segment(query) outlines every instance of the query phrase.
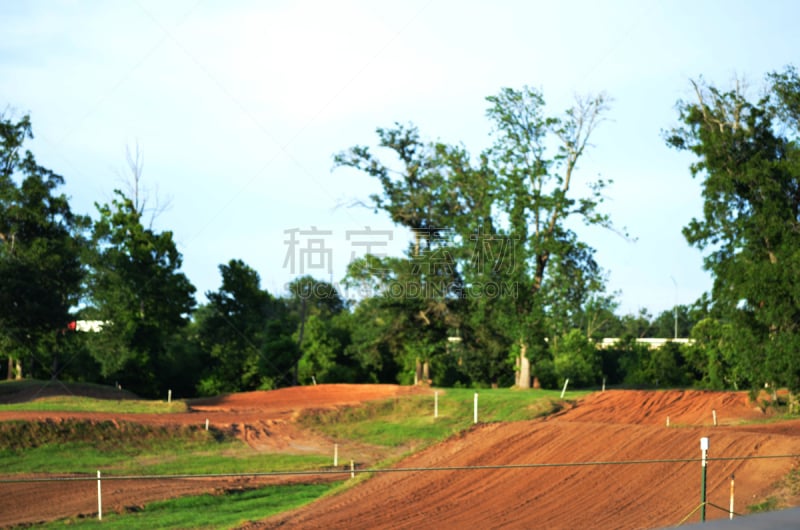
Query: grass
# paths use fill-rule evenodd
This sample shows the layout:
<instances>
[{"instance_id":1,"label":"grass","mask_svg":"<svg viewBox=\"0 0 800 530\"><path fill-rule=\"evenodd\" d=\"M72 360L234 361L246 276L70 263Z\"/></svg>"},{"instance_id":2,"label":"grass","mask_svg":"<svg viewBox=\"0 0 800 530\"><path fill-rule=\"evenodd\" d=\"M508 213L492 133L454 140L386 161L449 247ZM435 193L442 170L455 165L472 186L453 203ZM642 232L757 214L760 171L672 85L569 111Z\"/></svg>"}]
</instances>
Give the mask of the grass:
<instances>
[{"instance_id":1,"label":"grass","mask_svg":"<svg viewBox=\"0 0 800 530\"><path fill-rule=\"evenodd\" d=\"M296 455L255 452L243 442L219 431L206 431L200 426L148 426L130 422L57 420L34 422L0 422L0 467L5 474L26 473L71 473L92 475L99 469L106 475L163 475L248 473L315 470L327 467L332 462L329 454ZM425 447L471 427L473 423L473 402L475 391L466 389L439 390L439 417L433 418L434 399L433 395L420 395L369 403L330 411L301 414L300 423L336 439L400 449L404 452ZM213 495L192 496L149 504L133 513L108 514L100 524L117 528L229 528L291 509L366 479L364 474L356 480L337 484L286 485ZM488 389L479 391L479 422L530 420L558 411L565 406L559 391L537 390ZM0 410L16 407L20 410L73 410L119 412L124 405L129 412L163 412L167 403L135 400L107 400L84 397L60 396L21 404L0 406ZM74 518L47 525L51 527L66 525L83 527L98 524L94 518ZM566 402L581 397L587 392L567 392ZM375 467L389 465L387 460Z\"/></svg>"},{"instance_id":2,"label":"grass","mask_svg":"<svg viewBox=\"0 0 800 530\"><path fill-rule=\"evenodd\" d=\"M126 422L91 422L76 420L25 422L20 421L0 422L0 468L6 473L94 473L98 468L108 474L203 474L306 470L317 469L329 463L330 457L326 455L298 455L255 452L241 441L214 430L206 431L200 428L168 426L149 426Z\"/></svg>"},{"instance_id":3,"label":"grass","mask_svg":"<svg viewBox=\"0 0 800 530\"><path fill-rule=\"evenodd\" d=\"M303 426L316 430L336 439L344 439L391 447L427 445L447 438L470 427L473 423L473 408L475 391L464 389L439 390L439 417L433 419L434 397L429 395L367 403L363 405L322 412L308 412L301 415L300 422ZM539 390L488 389L479 391L478 406L480 422L516 421L534 419L560 410L563 406L559 391ZM583 396L586 392L568 392L564 399L571 400Z\"/></svg>"},{"instance_id":4,"label":"grass","mask_svg":"<svg viewBox=\"0 0 800 530\"><path fill-rule=\"evenodd\" d=\"M230 491L220 495L204 494L150 503L137 512L118 514L113 513L105 514L102 521L92 518L75 518L59 521L44 525L44 528L60 528L66 525L77 528L87 528L100 527L108 529L153 528L225 529L239 526L249 521L262 519L309 503L336 487L335 483L323 484L284 485L241 491Z\"/></svg>"},{"instance_id":5,"label":"grass","mask_svg":"<svg viewBox=\"0 0 800 530\"><path fill-rule=\"evenodd\" d=\"M59 381L17 380L13 381L0 381L0 411L48 411L71 412L124 413L167 413L184 412L189 409L184 401L174 400L170 403L158 400L140 400L132 393L107 386L88 383L64 383Z\"/></svg>"},{"instance_id":6,"label":"grass","mask_svg":"<svg viewBox=\"0 0 800 530\"><path fill-rule=\"evenodd\" d=\"M762 502L746 506L749 513L756 513L767 512L776 510L779 506L779 502L777 498L772 495Z\"/></svg>"},{"instance_id":7,"label":"grass","mask_svg":"<svg viewBox=\"0 0 800 530\"><path fill-rule=\"evenodd\" d=\"M30 402L9 404L0 404L0 411L42 411L110 413L174 413L187 411L188 407L184 401L173 401L169 403L163 401L99 399L80 396L57 396L55 397L42 397Z\"/></svg>"}]
</instances>

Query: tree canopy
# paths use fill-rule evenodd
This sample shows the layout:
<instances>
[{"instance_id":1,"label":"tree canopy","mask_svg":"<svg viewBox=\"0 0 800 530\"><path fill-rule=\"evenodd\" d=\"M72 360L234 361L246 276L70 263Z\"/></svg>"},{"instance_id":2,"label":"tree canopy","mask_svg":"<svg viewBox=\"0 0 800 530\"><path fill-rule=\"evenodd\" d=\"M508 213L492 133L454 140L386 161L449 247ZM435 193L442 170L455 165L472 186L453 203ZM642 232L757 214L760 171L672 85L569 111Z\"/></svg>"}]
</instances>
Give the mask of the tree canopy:
<instances>
[{"instance_id":1,"label":"tree canopy","mask_svg":"<svg viewBox=\"0 0 800 530\"><path fill-rule=\"evenodd\" d=\"M0 115L0 279L0 345L9 355L9 377L13 364L18 377L22 377L23 361L30 362L29 367L37 363L53 376L58 374L57 360L58 348L51 342L54 337L65 330L71 318L70 311L79 301L85 271L81 258L85 243L84 233L89 223L88 218L72 213L67 196L56 191L64 182L63 177L37 163L32 153L24 148L25 141L33 137L31 120L27 115L16 121Z\"/></svg>"},{"instance_id":2,"label":"tree canopy","mask_svg":"<svg viewBox=\"0 0 800 530\"><path fill-rule=\"evenodd\" d=\"M748 96L745 85L738 82L728 91L700 81L693 82L696 99L678 104L682 126L667 133L667 141L673 147L693 153L698 159L691 167L692 174L703 179L703 217L693 219L684 231L687 242L706 252L704 265L714 276L712 301L717 313L734 324L736 333L728 337L734 342L738 358L736 362L746 368L750 386L763 386L764 382L800 389L800 359L796 353L800 347L800 174L800 147L797 142L800 131L800 77L791 66L784 71L768 74L764 94L755 98Z\"/></svg>"}]
</instances>

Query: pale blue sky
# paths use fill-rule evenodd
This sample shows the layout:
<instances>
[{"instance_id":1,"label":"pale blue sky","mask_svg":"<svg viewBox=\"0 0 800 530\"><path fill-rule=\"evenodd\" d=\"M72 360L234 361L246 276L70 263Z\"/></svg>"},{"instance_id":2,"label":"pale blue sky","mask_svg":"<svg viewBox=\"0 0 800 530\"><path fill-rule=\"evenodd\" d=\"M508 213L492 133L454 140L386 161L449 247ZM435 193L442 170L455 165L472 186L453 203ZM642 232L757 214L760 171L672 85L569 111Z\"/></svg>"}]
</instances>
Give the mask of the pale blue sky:
<instances>
[{"instance_id":1,"label":"pale blue sky","mask_svg":"<svg viewBox=\"0 0 800 530\"><path fill-rule=\"evenodd\" d=\"M464 144L475 154L488 144L485 97L505 87L540 87L552 112L562 111L579 94L604 91L615 99L607 120L596 132L593 148L579 168L584 182L599 175L613 181L605 209L638 240L634 244L602 230L578 227L580 235L597 249L597 260L609 273L609 291L620 291L621 313L647 308L653 313L694 300L711 285L700 252L687 246L680 229L701 211L700 185L689 176L690 157L666 148L660 130L676 125L675 101L692 96L688 79L700 76L725 87L735 75L748 79L757 92L765 73L798 61L800 5L793 1L461 2L439 0L398 2L34 1L0 0L0 107L31 114L36 138L30 145L39 162L63 175L75 211L94 214L94 201L105 202L126 175L125 148L138 143L144 154L144 184L171 200L171 208L156 219L155 228L173 230L184 259L184 270L201 293L219 288L218 265L238 257L259 271L264 287L277 294L296 276L285 266L287 229L330 230L324 245L332 249L333 281L340 281L354 246L345 237L348 230L395 230L394 254L405 245L404 235L383 215L361 208L336 208L336 204L367 196L378 188L367 176L345 170L331 171L333 154L355 144L375 145L375 127L413 121L428 138Z\"/></svg>"}]
</instances>

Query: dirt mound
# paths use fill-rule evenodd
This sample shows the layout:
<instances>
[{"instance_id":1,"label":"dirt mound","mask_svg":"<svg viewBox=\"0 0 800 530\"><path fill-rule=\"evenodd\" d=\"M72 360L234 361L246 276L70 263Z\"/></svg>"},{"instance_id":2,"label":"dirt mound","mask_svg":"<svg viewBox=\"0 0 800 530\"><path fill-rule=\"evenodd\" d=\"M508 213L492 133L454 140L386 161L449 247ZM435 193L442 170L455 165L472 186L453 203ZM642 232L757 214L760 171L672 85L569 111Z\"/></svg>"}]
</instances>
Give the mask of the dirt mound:
<instances>
[{"instance_id":1,"label":"dirt mound","mask_svg":"<svg viewBox=\"0 0 800 530\"><path fill-rule=\"evenodd\" d=\"M51 397L68 396L91 397L89 398L116 400L139 399L136 395L128 391L100 385L81 383L66 383L56 380L45 381L24 380L20 381L10 381L0 382L0 404L11 404L28 402L38 399Z\"/></svg>"},{"instance_id":2,"label":"dirt mound","mask_svg":"<svg viewBox=\"0 0 800 530\"><path fill-rule=\"evenodd\" d=\"M256 450L291 453L324 453L332 450L333 441L304 430L292 421L302 410L330 408L379 399L388 399L428 391L424 389L391 385L319 385L311 387L296 387L264 392L253 392L190 401L190 412L156 414L29 411L0 411L0 421L14 420L62 422L68 420L127 422L159 426L202 426L207 418L211 426L237 435ZM11 509L0 511L0 526L32 523L70 516L96 513L96 483L90 482L45 482L30 484L0 483L0 495ZM279 477L272 479L218 479L210 480L190 479L178 481L109 481L103 497L108 496L108 510L140 505L154 500L207 492L222 487L275 483L312 482L322 480L318 477ZM370 454L371 449L340 444L341 454L353 454L375 458L386 456ZM23 382L13 393L19 397L23 391L33 396L42 385L27 385ZM331 480L340 480L341 476L332 476Z\"/></svg>"},{"instance_id":3,"label":"dirt mound","mask_svg":"<svg viewBox=\"0 0 800 530\"><path fill-rule=\"evenodd\" d=\"M366 401L392 398L424 392L423 388L394 385L369 385L333 384L329 385L301 386L285 388L272 391L258 391L192 400L188 403L191 411L220 412L247 412L251 411L268 412L274 417L289 417L305 409L318 409L357 404Z\"/></svg>"},{"instance_id":4,"label":"dirt mound","mask_svg":"<svg viewBox=\"0 0 800 530\"><path fill-rule=\"evenodd\" d=\"M710 458L800 454L800 434L777 434L792 431L776 430L761 434L754 425L740 430L732 424L756 414L743 394L695 392L619 392L591 395L575 407L551 420L484 425L400 462L396 468L449 468L461 466L523 465L515 469L400 471L381 473L342 494L320 500L303 509L247 527L295 527L306 528L410 528L435 526L445 528L650 528L676 525L700 506L700 462L622 463L632 461L697 459L700 455L699 438L710 437ZM747 505L764 499L797 462L791 458L710 461L708 469L708 519L724 517L728 514L710 505L728 507L731 474L736 474L736 512L744 512ZM713 406L730 424L694 426L711 423L709 406ZM668 428L662 423L667 412L685 426ZM614 462L608 465L586 464L594 462ZM696 512L687 520L698 521ZM540 467L525 466L529 464L546 464Z\"/></svg>"},{"instance_id":5,"label":"dirt mound","mask_svg":"<svg viewBox=\"0 0 800 530\"><path fill-rule=\"evenodd\" d=\"M672 425L713 425L713 413L715 410L718 424L737 424L743 421L765 419L765 414L758 406L750 401L747 392L722 392L691 390L679 391L675 390L663 391L609 391L591 394L582 400L579 405L555 417L563 421L585 421L609 423L654 424L666 425L667 417Z\"/></svg>"}]
</instances>

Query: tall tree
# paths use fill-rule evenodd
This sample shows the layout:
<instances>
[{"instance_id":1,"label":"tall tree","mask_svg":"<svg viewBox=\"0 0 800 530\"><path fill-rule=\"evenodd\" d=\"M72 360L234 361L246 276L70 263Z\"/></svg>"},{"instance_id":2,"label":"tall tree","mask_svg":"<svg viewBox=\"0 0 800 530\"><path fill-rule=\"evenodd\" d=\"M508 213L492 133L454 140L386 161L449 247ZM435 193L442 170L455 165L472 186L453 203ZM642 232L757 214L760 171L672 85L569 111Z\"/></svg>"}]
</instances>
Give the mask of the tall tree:
<instances>
[{"instance_id":1,"label":"tall tree","mask_svg":"<svg viewBox=\"0 0 800 530\"><path fill-rule=\"evenodd\" d=\"M692 152L698 159L691 167L693 176L703 178L704 216L692 220L683 232L688 242L707 252L703 264L714 276L712 299L715 309L738 330L734 338L739 354L738 365L751 375L749 383L755 387L768 383L787 386L794 391L800 390L800 359L796 353L800 347L800 236L800 77L793 67L768 75L764 95L752 100L741 83L726 91L700 81L693 83L696 100L679 102L681 126L667 133L668 145Z\"/></svg>"},{"instance_id":2,"label":"tall tree","mask_svg":"<svg viewBox=\"0 0 800 530\"><path fill-rule=\"evenodd\" d=\"M30 119L27 115L15 122L0 115L0 279L0 344L9 356L8 378L15 372L18 378L22 377L23 359L51 365L46 368L55 377L59 371L57 353L53 347L37 351L41 341L52 342L55 335L65 329L71 319L70 312L79 300L84 271L80 257L85 244L84 231L88 225L88 218L73 214L66 196L55 191L64 183L63 177L39 165L31 152L23 149L24 141L33 137ZM42 357L45 351L49 352L46 358Z\"/></svg>"},{"instance_id":3,"label":"tall tree","mask_svg":"<svg viewBox=\"0 0 800 530\"><path fill-rule=\"evenodd\" d=\"M453 164L454 161L467 162L465 150L423 141L416 127L398 124L393 128L378 128L379 148L391 153L395 159L386 164L366 147L357 146L335 155L336 167L350 167L364 172L380 182L383 193L370 196L375 209L385 211L395 223L412 231L413 240L407 251L408 262L393 261L394 296L383 296L383 303L392 305L408 318L409 325L417 330L418 344L431 344L441 337L441 330L452 323L455 299L452 295L463 283L451 251L451 241L456 227L454 222L467 206L459 196L455 180L475 178L468 165ZM431 362L430 354L437 348L418 348L416 354L410 353L402 364L418 365L416 380L424 379L425 366ZM404 348L411 353L414 347Z\"/></svg>"},{"instance_id":4,"label":"tall tree","mask_svg":"<svg viewBox=\"0 0 800 530\"><path fill-rule=\"evenodd\" d=\"M170 338L188 323L188 318L195 305L194 294L195 288L181 270L182 258L169 231L158 233L142 225L142 215L131 199L117 190L111 204L97 205L99 216L93 227L93 239L95 250L90 258L89 301L92 317L104 323L101 332L91 336L90 343L93 354L101 365L103 375L109 378L113 377L134 390L150 395L162 393L168 383L162 378L166 349Z\"/></svg>"},{"instance_id":5,"label":"tall tree","mask_svg":"<svg viewBox=\"0 0 800 530\"><path fill-rule=\"evenodd\" d=\"M581 273L583 287L593 286L600 278L590 250L565 225L574 216L588 224L611 225L608 217L598 212L605 181L590 182L588 195L580 196L574 189L578 162L588 145L589 138L606 111L607 99L603 96L581 99L561 117L546 117L543 98L538 91L526 87L521 90L505 89L489 99L487 115L494 125L492 147L473 160L463 147L421 141L416 128L397 125L395 129L378 129L379 145L395 153L397 162L385 164L367 148L358 146L336 156L336 164L360 170L379 180L384 192L371 197L375 208L386 211L394 221L413 230L415 237L407 256L412 261L426 260L423 274L415 267L403 281L412 284L416 281L420 292L436 294L417 298L416 314L421 325L429 329L426 345L442 339L440 329L456 329L465 349L479 351L489 363L472 363L472 371L496 383L505 367L508 349L514 345L519 353L520 386L529 386L529 353L539 358L546 356L546 308L556 304L539 296L553 261L553 282L561 270L563 293L575 301L575 292L568 292L569 275ZM579 298L589 300L586 291ZM467 355L473 361L480 357Z\"/></svg>"},{"instance_id":6,"label":"tall tree","mask_svg":"<svg viewBox=\"0 0 800 530\"><path fill-rule=\"evenodd\" d=\"M197 314L199 340L201 348L211 360L206 372L198 387L199 392L205 395L213 395L225 392L245 391L270 388L289 384L297 350L291 335L296 324L283 300L275 298L260 287L260 278L257 272L241 260L232 260L219 266L223 282L217 291L206 293L209 302Z\"/></svg>"},{"instance_id":7,"label":"tall tree","mask_svg":"<svg viewBox=\"0 0 800 530\"><path fill-rule=\"evenodd\" d=\"M520 260L524 265L517 280L524 289L524 295L518 298L514 330L518 338L520 375L519 386L526 388L530 385L528 349L540 350L546 327L542 320L544 303L540 295L551 261L559 256L564 262L572 256L571 269L591 272L595 266L590 251L576 240L566 226L568 219L575 217L587 224L611 227L610 218L598 210L606 183L602 179L589 183L589 196L580 196L574 188L578 164L589 144L589 140L608 108L608 98L603 94L579 99L561 116L546 116L544 96L535 89L524 87L519 90L504 88L498 95L487 98L490 104L487 115L493 121L495 141L489 152L490 164L498 176L500 203L508 217L508 235L519 242Z\"/></svg>"}]
</instances>

